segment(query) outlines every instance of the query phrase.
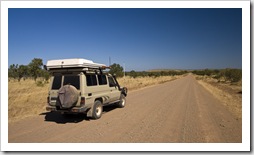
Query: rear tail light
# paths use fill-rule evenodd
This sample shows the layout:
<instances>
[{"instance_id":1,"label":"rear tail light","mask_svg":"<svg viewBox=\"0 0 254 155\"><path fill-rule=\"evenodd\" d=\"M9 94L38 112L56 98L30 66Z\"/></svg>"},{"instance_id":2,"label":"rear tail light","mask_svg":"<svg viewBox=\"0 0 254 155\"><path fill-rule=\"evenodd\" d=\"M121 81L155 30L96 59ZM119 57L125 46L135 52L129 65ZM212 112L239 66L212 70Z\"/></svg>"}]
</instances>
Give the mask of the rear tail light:
<instances>
[{"instance_id":1,"label":"rear tail light","mask_svg":"<svg viewBox=\"0 0 254 155\"><path fill-rule=\"evenodd\" d=\"M85 97L81 97L80 106L84 106L85 104Z\"/></svg>"}]
</instances>

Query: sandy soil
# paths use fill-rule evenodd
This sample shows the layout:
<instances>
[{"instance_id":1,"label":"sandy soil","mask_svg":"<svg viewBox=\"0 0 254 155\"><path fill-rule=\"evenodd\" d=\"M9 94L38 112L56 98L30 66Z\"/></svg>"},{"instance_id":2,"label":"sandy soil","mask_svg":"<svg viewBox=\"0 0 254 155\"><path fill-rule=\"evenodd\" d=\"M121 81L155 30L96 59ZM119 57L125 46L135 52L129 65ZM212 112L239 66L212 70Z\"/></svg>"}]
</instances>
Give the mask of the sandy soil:
<instances>
[{"instance_id":1,"label":"sandy soil","mask_svg":"<svg viewBox=\"0 0 254 155\"><path fill-rule=\"evenodd\" d=\"M203 80L198 80L199 84L200 84L205 88L211 93L215 96L214 97L221 101L221 102L229 111L233 113L236 119L242 119L242 90L241 83L239 84L222 83L218 83L216 80L212 79L201 79Z\"/></svg>"},{"instance_id":2,"label":"sandy soil","mask_svg":"<svg viewBox=\"0 0 254 155\"><path fill-rule=\"evenodd\" d=\"M59 142L119 142L134 143L139 142L144 143L148 142L152 143L163 142L189 143L204 142L215 143L219 142L226 143L242 143L242 123L241 119L236 119L230 110L200 84L195 79L191 74L180 79L139 90L130 92L127 97L127 104L125 108L116 108L113 106L104 107L104 112L101 119L97 120L91 120L83 115L74 115L67 118L57 113L50 113L46 112L34 117L31 117L21 121L9 123L9 128L8 135L9 143L38 142L38 143Z\"/></svg>"}]
</instances>

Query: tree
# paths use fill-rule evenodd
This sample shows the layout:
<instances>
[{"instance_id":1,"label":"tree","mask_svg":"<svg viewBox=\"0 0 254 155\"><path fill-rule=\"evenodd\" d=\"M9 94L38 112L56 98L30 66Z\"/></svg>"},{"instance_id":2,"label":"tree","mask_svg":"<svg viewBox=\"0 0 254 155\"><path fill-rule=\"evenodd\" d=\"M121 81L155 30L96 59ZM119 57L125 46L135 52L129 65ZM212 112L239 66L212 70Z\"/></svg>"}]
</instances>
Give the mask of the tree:
<instances>
[{"instance_id":1,"label":"tree","mask_svg":"<svg viewBox=\"0 0 254 155\"><path fill-rule=\"evenodd\" d=\"M8 76L14 78L15 80L18 76L17 72L18 68L18 64L14 65L16 64L12 64L12 66L11 64L8 70Z\"/></svg>"},{"instance_id":2,"label":"tree","mask_svg":"<svg viewBox=\"0 0 254 155\"><path fill-rule=\"evenodd\" d=\"M38 58L35 58L29 63L28 68L29 66L29 72L30 74L34 79L36 82L37 77L40 75L42 67L43 64L42 59Z\"/></svg>"},{"instance_id":3,"label":"tree","mask_svg":"<svg viewBox=\"0 0 254 155\"><path fill-rule=\"evenodd\" d=\"M46 82L48 82L49 78L50 78L50 74L47 70L43 69L42 71L41 69L41 76L43 77Z\"/></svg>"},{"instance_id":4,"label":"tree","mask_svg":"<svg viewBox=\"0 0 254 155\"><path fill-rule=\"evenodd\" d=\"M136 72L133 70L131 70L129 74L131 77L136 78L138 76Z\"/></svg>"},{"instance_id":5,"label":"tree","mask_svg":"<svg viewBox=\"0 0 254 155\"><path fill-rule=\"evenodd\" d=\"M18 79L18 81L22 80L20 79L26 76L28 76L28 66L22 65L15 64L17 65L12 64L12 66L11 64L8 70L8 76L14 78L14 79Z\"/></svg>"},{"instance_id":6,"label":"tree","mask_svg":"<svg viewBox=\"0 0 254 155\"><path fill-rule=\"evenodd\" d=\"M109 73L113 75L115 74L117 77L123 77L124 73L123 72L123 67L118 64L114 63L114 64L110 66L110 70Z\"/></svg>"},{"instance_id":7,"label":"tree","mask_svg":"<svg viewBox=\"0 0 254 155\"><path fill-rule=\"evenodd\" d=\"M28 67L24 65L20 65L17 70L18 80L18 81L22 80L20 79L23 78L28 75Z\"/></svg>"}]
</instances>

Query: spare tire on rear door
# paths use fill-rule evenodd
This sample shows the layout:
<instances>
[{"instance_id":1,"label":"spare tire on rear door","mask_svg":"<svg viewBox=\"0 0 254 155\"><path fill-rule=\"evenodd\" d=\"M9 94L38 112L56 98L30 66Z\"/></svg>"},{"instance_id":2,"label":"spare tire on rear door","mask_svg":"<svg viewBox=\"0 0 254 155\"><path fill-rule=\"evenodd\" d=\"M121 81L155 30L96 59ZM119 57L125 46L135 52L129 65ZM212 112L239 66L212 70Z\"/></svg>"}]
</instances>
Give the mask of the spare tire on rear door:
<instances>
[{"instance_id":1,"label":"spare tire on rear door","mask_svg":"<svg viewBox=\"0 0 254 155\"><path fill-rule=\"evenodd\" d=\"M76 88L74 86L70 85L65 85L61 87L58 92L58 102L60 102L60 107L63 108L70 108L76 105L76 104L78 100L78 92Z\"/></svg>"}]
</instances>

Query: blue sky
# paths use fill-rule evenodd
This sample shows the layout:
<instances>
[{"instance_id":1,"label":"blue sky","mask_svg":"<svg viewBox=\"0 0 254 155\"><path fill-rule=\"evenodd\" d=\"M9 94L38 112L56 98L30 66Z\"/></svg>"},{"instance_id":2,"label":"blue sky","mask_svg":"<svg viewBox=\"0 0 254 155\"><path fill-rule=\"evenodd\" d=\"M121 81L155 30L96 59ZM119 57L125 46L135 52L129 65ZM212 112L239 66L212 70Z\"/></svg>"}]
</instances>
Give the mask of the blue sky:
<instances>
[{"instance_id":1,"label":"blue sky","mask_svg":"<svg viewBox=\"0 0 254 155\"><path fill-rule=\"evenodd\" d=\"M125 66L127 71L133 70L140 71L152 69L186 69L225 68L242 68L242 9L221 9L217 8L213 9L141 9L23 9L9 9L8 14L8 66L12 64L21 64L26 65L34 58L42 58L45 65L47 60L69 58L86 58L98 63L109 64L109 56L111 59L111 63L118 63Z\"/></svg>"}]
</instances>

